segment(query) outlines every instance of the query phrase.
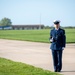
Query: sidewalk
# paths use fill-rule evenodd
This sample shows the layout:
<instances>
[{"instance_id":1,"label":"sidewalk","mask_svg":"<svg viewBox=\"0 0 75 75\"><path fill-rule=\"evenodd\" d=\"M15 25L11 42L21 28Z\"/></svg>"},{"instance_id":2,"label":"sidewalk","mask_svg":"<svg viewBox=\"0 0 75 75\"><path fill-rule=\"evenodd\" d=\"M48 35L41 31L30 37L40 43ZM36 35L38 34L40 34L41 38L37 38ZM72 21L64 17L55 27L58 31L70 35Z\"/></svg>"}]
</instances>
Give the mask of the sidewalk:
<instances>
[{"instance_id":1,"label":"sidewalk","mask_svg":"<svg viewBox=\"0 0 75 75\"><path fill-rule=\"evenodd\" d=\"M10 40L0 39L0 57L2 57L16 61L25 63L36 66L37 67L38 67L52 71L53 71L52 56L50 48L49 50L50 44L44 43L31 42L23 41ZM75 44L67 44L67 45L63 53L63 68L61 74L68 75L75 75Z\"/></svg>"}]
</instances>

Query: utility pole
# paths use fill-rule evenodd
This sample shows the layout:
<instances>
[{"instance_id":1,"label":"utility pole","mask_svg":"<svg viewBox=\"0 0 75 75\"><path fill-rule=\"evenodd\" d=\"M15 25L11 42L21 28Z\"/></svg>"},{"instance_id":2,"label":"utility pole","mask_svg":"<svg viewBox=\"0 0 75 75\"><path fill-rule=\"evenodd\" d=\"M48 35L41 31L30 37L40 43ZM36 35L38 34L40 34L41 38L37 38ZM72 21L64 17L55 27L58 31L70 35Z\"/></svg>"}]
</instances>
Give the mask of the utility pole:
<instances>
[{"instance_id":1,"label":"utility pole","mask_svg":"<svg viewBox=\"0 0 75 75\"><path fill-rule=\"evenodd\" d=\"M41 12L40 14L40 26L41 24Z\"/></svg>"},{"instance_id":2,"label":"utility pole","mask_svg":"<svg viewBox=\"0 0 75 75\"><path fill-rule=\"evenodd\" d=\"M40 15L40 22L39 29L41 29L41 12Z\"/></svg>"}]
</instances>

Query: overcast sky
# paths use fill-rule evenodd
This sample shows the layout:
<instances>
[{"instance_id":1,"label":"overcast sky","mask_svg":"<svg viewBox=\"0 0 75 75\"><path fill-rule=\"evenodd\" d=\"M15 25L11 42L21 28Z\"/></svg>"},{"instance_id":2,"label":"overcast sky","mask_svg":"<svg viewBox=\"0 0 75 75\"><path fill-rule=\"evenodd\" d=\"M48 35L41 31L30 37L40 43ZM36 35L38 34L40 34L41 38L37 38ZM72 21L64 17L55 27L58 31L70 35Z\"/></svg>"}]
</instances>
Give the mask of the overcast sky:
<instances>
[{"instance_id":1,"label":"overcast sky","mask_svg":"<svg viewBox=\"0 0 75 75\"><path fill-rule=\"evenodd\" d=\"M41 22L41 24L47 25L51 25L49 26L53 25L53 20L57 19L60 20L61 20L61 26L75 26L74 22L75 24L75 0L0 0L0 20L5 17L10 18L12 22L12 24L40 24L40 20Z\"/></svg>"}]
</instances>

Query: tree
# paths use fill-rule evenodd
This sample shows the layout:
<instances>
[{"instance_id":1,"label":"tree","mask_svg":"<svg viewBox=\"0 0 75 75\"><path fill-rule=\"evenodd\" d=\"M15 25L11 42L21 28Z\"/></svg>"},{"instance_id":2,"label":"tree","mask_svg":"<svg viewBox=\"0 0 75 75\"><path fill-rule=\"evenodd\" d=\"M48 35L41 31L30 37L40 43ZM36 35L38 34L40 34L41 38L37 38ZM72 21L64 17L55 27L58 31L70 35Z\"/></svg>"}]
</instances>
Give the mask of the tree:
<instances>
[{"instance_id":1,"label":"tree","mask_svg":"<svg viewBox=\"0 0 75 75\"><path fill-rule=\"evenodd\" d=\"M4 26L11 26L12 24L11 19L4 17L6 18L3 18L0 22L0 27L1 25L3 30L4 28Z\"/></svg>"}]
</instances>

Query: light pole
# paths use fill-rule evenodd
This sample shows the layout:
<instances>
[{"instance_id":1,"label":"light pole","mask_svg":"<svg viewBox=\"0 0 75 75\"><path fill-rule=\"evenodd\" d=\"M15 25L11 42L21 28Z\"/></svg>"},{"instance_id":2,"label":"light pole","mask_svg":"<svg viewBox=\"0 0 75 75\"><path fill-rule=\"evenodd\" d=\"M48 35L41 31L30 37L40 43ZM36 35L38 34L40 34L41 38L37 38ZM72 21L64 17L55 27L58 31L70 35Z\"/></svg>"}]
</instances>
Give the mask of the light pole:
<instances>
[{"instance_id":1,"label":"light pole","mask_svg":"<svg viewBox=\"0 0 75 75\"><path fill-rule=\"evenodd\" d=\"M41 29L41 12L40 15L40 22L39 29Z\"/></svg>"}]
</instances>

